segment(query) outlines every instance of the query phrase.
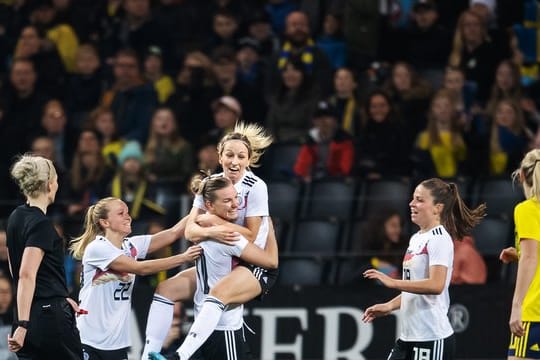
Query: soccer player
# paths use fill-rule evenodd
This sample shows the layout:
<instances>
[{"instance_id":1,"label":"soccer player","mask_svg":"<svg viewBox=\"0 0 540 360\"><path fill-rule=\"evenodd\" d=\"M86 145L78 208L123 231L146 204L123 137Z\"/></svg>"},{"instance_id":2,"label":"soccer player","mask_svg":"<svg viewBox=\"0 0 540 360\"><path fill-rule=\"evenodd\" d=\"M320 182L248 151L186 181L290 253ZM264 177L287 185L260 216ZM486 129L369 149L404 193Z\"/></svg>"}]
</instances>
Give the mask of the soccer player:
<instances>
[{"instance_id":1,"label":"soccer player","mask_svg":"<svg viewBox=\"0 0 540 360\"><path fill-rule=\"evenodd\" d=\"M452 238L461 239L481 220L485 213L485 205L481 205L474 209L469 209L460 197L456 184L444 182L436 177L422 182L416 187L410 205L412 222L419 226L420 230L411 237L408 248L404 257L402 279L394 279L377 270L371 269L364 272L365 278L378 280L386 287L400 290L402 293L388 302L371 306L364 311L363 321L370 322L378 317L390 314L393 310L401 309L404 318L401 324L400 336L387 359L392 360L418 359L433 360L450 360L454 358L455 350L455 341L452 328L447 315L450 301L448 290L452 274L453 252Z\"/></svg>"}]
</instances>

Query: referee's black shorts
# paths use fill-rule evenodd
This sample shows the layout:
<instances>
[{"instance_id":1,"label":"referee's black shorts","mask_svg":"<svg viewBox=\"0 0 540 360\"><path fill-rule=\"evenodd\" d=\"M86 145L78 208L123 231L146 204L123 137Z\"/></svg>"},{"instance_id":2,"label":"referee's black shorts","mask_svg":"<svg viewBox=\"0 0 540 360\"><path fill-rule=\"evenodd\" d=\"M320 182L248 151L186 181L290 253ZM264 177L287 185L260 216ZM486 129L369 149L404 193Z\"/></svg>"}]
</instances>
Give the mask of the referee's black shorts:
<instances>
[{"instance_id":1,"label":"referee's black shorts","mask_svg":"<svg viewBox=\"0 0 540 360\"><path fill-rule=\"evenodd\" d=\"M76 325L75 315L71 306L66 299L61 298L42 299L36 300L32 303L30 315L30 321L23 348L17 353L18 359L61 359L69 360L82 359L82 350L79 332Z\"/></svg>"}]
</instances>

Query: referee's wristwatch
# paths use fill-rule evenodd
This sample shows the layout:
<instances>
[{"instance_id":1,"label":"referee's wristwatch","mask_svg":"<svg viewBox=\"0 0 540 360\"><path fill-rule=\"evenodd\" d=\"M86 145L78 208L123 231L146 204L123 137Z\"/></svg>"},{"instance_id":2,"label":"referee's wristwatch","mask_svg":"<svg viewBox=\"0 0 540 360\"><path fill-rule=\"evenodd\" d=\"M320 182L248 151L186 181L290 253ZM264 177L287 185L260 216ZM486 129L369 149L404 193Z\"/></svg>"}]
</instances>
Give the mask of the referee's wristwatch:
<instances>
[{"instance_id":1,"label":"referee's wristwatch","mask_svg":"<svg viewBox=\"0 0 540 360\"><path fill-rule=\"evenodd\" d=\"M29 325L29 320L20 320L16 322L16 324L18 327L22 327L23 328L28 329Z\"/></svg>"}]
</instances>

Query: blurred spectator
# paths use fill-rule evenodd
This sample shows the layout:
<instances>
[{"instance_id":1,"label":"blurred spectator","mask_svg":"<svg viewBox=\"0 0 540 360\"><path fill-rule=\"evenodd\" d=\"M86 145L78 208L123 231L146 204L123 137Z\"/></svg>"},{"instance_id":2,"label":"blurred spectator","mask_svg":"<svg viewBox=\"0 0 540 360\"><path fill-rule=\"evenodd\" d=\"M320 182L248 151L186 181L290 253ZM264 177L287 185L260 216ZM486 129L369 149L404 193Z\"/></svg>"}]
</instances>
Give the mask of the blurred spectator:
<instances>
[{"instance_id":1,"label":"blurred spectator","mask_svg":"<svg viewBox=\"0 0 540 360\"><path fill-rule=\"evenodd\" d=\"M281 84L278 90L270 100L269 109L266 122L274 137L279 141L298 141L301 137L305 135L311 126L311 117L316 107L319 95L312 85L312 79L306 71L303 63L297 59L290 59L284 66L280 76Z\"/></svg>"},{"instance_id":2,"label":"blurred spectator","mask_svg":"<svg viewBox=\"0 0 540 360\"><path fill-rule=\"evenodd\" d=\"M482 104L487 100L494 78L496 68L500 61L505 58L504 54L498 52L496 47L489 38L487 29L483 18L473 11L468 10L462 13L458 21L453 40L453 47L449 59L449 65L460 67L465 71L466 80L475 82L478 88L477 97Z\"/></svg>"},{"instance_id":3,"label":"blurred spectator","mask_svg":"<svg viewBox=\"0 0 540 360\"><path fill-rule=\"evenodd\" d=\"M391 277L396 278L401 278L401 274L403 257L408 246L408 242L403 230L403 221L398 210L388 208L384 208L370 216L367 221L361 239L353 239L351 250L354 253L360 253L368 251L371 256L369 261L371 266Z\"/></svg>"},{"instance_id":4,"label":"blurred spectator","mask_svg":"<svg viewBox=\"0 0 540 360\"><path fill-rule=\"evenodd\" d=\"M250 15L247 20L247 27L248 35L260 43L261 57L267 63L270 59L271 55L279 50L280 43L278 38L272 30L269 15L264 10L259 10Z\"/></svg>"},{"instance_id":5,"label":"blurred spectator","mask_svg":"<svg viewBox=\"0 0 540 360\"><path fill-rule=\"evenodd\" d=\"M287 16L286 23L286 28L284 34L284 42L280 51L275 54L270 61L267 76L266 82L268 94L275 94L279 87L280 79L279 73L284 71L286 65L292 62L297 63L303 67L303 71L311 77L323 96L330 95L332 88L332 67L327 57L323 51L315 46L311 33L307 15L299 11L294 11Z\"/></svg>"},{"instance_id":6,"label":"blurred spectator","mask_svg":"<svg viewBox=\"0 0 540 360\"><path fill-rule=\"evenodd\" d=\"M225 9L218 9L213 15L212 26L213 32L206 44L204 48L205 52L210 56L216 48L223 46L235 48L238 39L239 21L232 12Z\"/></svg>"},{"instance_id":7,"label":"blurred spectator","mask_svg":"<svg viewBox=\"0 0 540 360\"><path fill-rule=\"evenodd\" d=\"M272 30L277 34L281 34L285 31L287 26L286 24L288 16L295 11L298 10L298 5L296 1L290 0L268 0L264 10L269 14L270 21L272 26Z\"/></svg>"},{"instance_id":8,"label":"blurred spectator","mask_svg":"<svg viewBox=\"0 0 540 360\"><path fill-rule=\"evenodd\" d=\"M327 102L321 101L318 106L313 116L314 127L310 130L308 135L298 154L293 170L295 174L307 182L313 179L318 179L331 176L350 176L354 160L354 145L351 136L339 127L337 111L333 108Z\"/></svg>"},{"instance_id":9,"label":"blurred spectator","mask_svg":"<svg viewBox=\"0 0 540 360\"><path fill-rule=\"evenodd\" d=\"M114 56L118 49L132 48L141 60L150 46L159 46L162 50L164 59L168 58L170 43L170 39L169 34L165 33L163 28L152 15L151 0L125 0L119 3L123 7L112 20L108 31L104 33L100 43L102 51L106 58Z\"/></svg>"},{"instance_id":10,"label":"blurred spectator","mask_svg":"<svg viewBox=\"0 0 540 360\"><path fill-rule=\"evenodd\" d=\"M266 112L266 106L263 96L262 88L246 83L242 83L237 80L238 66L234 49L227 47L220 47L215 49L213 56L213 68L217 86L217 92L216 97L227 95L233 96L239 101L242 106L242 113L243 119L249 122L260 122L265 118Z\"/></svg>"},{"instance_id":11,"label":"blurred spectator","mask_svg":"<svg viewBox=\"0 0 540 360\"><path fill-rule=\"evenodd\" d=\"M77 132L69 123L63 106L61 102L55 99L48 101L44 107L41 119L41 125L42 131L40 135L44 135L50 137L54 142L54 152L55 166L59 167L64 170L69 168L71 164L76 146L77 136Z\"/></svg>"},{"instance_id":12,"label":"blurred spectator","mask_svg":"<svg viewBox=\"0 0 540 360\"><path fill-rule=\"evenodd\" d=\"M406 126L409 130L412 139L426 126L426 119L425 114L428 107L432 91L430 85L423 79L417 76L410 64L403 62L396 62L392 67L390 78L387 80L383 88L389 94L391 99L395 105L398 113Z\"/></svg>"},{"instance_id":13,"label":"blurred spectator","mask_svg":"<svg viewBox=\"0 0 540 360\"><path fill-rule=\"evenodd\" d=\"M92 111L89 115L84 128L96 131L99 135L101 139L102 153L108 167L112 168L116 168L117 158L125 143L125 139L120 138L116 130L116 124L112 110L107 107L99 106Z\"/></svg>"},{"instance_id":14,"label":"blurred spectator","mask_svg":"<svg viewBox=\"0 0 540 360\"><path fill-rule=\"evenodd\" d=\"M84 130L79 134L77 149L74 155L70 173L70 203L68 207L67 215L71 216L76 224L81 224L85 209L106 195L106 187L112 176L111 170L107 166L103 157L101 145L98 133L93 130ZM67 234L72 235L76 234L78 229L74 232L66 230Z\"/></svg>"},{"instance_id":15,"label":"blurred spectator","mask_svg":"<svg viewBox=\"0 0 540 360\"><path fill-rule=\"evenodd\" d=\"M220 141L223 136L232 131L237 121L241 120L243 116L242 107L238 101L233 96L223 96L212 103L212 108L214 116L214 128L209 131L205 138L207 140L217 143Z\"/></svg>"},{"instance_id":16,"label":"blurred spectator","mask_svg":"<svg viewBox=\"0 0 540 360\"><path fill-rule=\"evenodd\" d=\"M184 60L183 65L178 74L176 80L176 88L175 92L165 104L173 109L177 119L181 119L180 130L183 135L197 145L203 136L212 128L212 112L210 104L212 103L215 83L210 59L200 51L192 51L187 54Z\"/></svg>"},{"instance_id":17,"label":"blurred spectator","mask_svg":"<svg viewBox=\"0 0 540 360\"><path fill-rule=\"evenodd\" d=\"M384 92L380 90L376 90L369 95L366 101L365 108L365 114L362 120L362 126L359 131L358 148L358 161L357 159L358 174L370 179L377 179L387 176L402 176L409 175L410 171L410 165L408 161L408 155L410 152L410 144L407 140L406 131L401 122L388 95Z\"/></svg>"},{"instance_id":18,"label":"blurred spectator","mask_svg":"<svg viewBox=\"0 0 540 360\"><path fill-rule=\"evenodd\" d=\"M345 65L346 47L342 29L342 19L340 15L335 13L329 13L325 15L323 27L323 32L316 40L316 46L323 50L331 64L334 70L344 66Z\"/></svg>"},{"instance_id":19,"label":"blurred spectator","mask_svg":"<svg viewBox=\"0 0 540 360\"><path fill-rule=\"evenodd\" d=\"M2 273L0 276L0 335L3 339L7 339L8 335L11 335L13 319L13 291L9 273ZM9 351L7 341L0 341L0 357L5 360L16 360L17 358L16 354ZM5 235L4 237L4 243L5 241ZM3 246L5 247L5 242ZM1 234L0 239L1 241Z\"/></svg>"},{"instance_id":20,"label":"blurred spectator","mask_svg":"<svg viewBox=\"0 0 540 360\"><path fill-rule=\"evenodd\" d=\"M360 106L358 103L358 98L356 92L358 85L354 71L351 69L346 67L342 67L337 69L334 75L334 92L328 99L329 104L336 108L338 115L339 122L340 127L354 137L358 137L360 133Z\"/></svg>"},{"instance_id":21,"label":"blurred spectator","mask_svg":"<svg viewBox=\"0 0 540 360\"><path fill-rule=\"evenodd\" d=\"M54 22L58 24L69 24L74 30L79 41L84 43L89 41L98 39L99 21L101 20L99 11L103 6L102 2L91 0L52 0L52 4L55 10Z\"/></svg>"},{"instance_id":22,"label":"blurred spectator","mask_svg":"<svg viewBox=\"0 0 540 360\"><path fill-rule=\"evenodd\" d=\"M509 176L519 165L522 158L529 148L529 144L533 138L532 133L525 125L523 113L517 102L511 99L503 99L496 104L494 109L489 143L490 151L490 173L493 175L502 175Z\"/></svg>"},{"instance_id":23,"label":"blurred spectator","mask_svg":"<svg viewBox=\"0 0 540 360\"><path fill-rule=\"evenodd\" d=\"M163 63L162 52L160 48L156 46L151 46L146 53L144 61L144 75L147 81L152 82L157 93L159 103L165 103L174 91L174 83L171 77L163 72Z\"/></svg>"},{"instance_id":24,"label":"blurred spectator","mask_svg":"<svg viewBox=\"0 0 540 360\"><path fill-rule=\"evenodd\" d=\"M470 119L471 113L475 97L475 93L476 87L470 83L466 83L463 69L458 67L448 66L445 71L442 88L443 88L451 92L455 98L456 104L456 109L460 114L465 115L466 121L467 123Z\"/></svg>"},{"instance_id":25,"label":"blurred spectator","mask_svg":"<svg viewBox=\"0 0 540 360\"><path fill-rule=\"evenodd\" d=\"M443 74L451 48L451 33L442 25L438 21L438 12L436 4L434 0L419 0L414 6L411 14L413 20L410 26L406 31L406 42L405 59L418 70L419 74L431 83L434 88L438 88L442 82ZM398 48L400 44L396 44Z\"/></svg>"},{"instance_id":26,"label":"blurred spectator","mask_svg":"<svg viewBox=\"0 0 540 360\"><path fill-rule=\"evenodd\" d=\"M200 170L206 173L214 174L219 172L221 168L219 161L219 158L217 150L217 142L208 142L199 148L197 155L198 164L197 165L197 170Z\"/></svg>"},{"instance_id":27,"label":"blurred spectator","mask_svg":"<svg viewBox=\"0 0 540 360\"><path fill-rule=\"evenodd\" d=\"M497 53L501 54L503 58L512 58L511 39L513 35L511 31L505 27L499 27L497 20L497 0L470 0L470 5L469 7L470 11L476 14L482 18L488 31L488 36L495 46Z\"/></svg>"},{"instance_id":28,"label":"blurred spectator","mask_svg":"<svg viewBox=\"0 0 540 360\"><path fill-rule=\"evenodd\" d=\"M0 108L2 112L0 116L0 197L4 202L0 207L0 216L6 216L12 211L10 201L16 199L19 193L15 184L9 177L9 165L16 154L23 153L29 149L31 140L37 135L40 128L40 121L42 110L47 99L47 95L36 89L36 74L32 61L25 59L14 59L10 69L9 80L2 89L2 94L0 98Z\"/></svg>"},{"instance_id":29,"label":"blurred spectator","mask_svg":"<svg viewBox=\"0 0 540 360\"><path fill-rule=\"evenodd\" d=\"M41 30L45 32L46 38L42 46L47 48L51 46L55 47L63 63L65 70L69 72L75 71L75 61L77 49L79 45L79 40L72 26L56 16L56 8L52 2L44 1L34 9L30 16L31 22Z\"/></svg>"},{"instance_id":30,"label":"blurred spectator","mask_svg":"<svg viewBox=\"0 0 540 360\"><path fill-rule=\"evenodd\" d=\"M265 65L261 59L260 55L261 49L259 42L255 39L250 37L244 37L239 40L238 43L236 55L236 59L238 66L237 74L238 82L262 90L264 82L264 77Z\"/></svg>"},{"instance_id":31,"label":"blurred spectator","mask_svg":"<svg viewBox=\"0 0 540 360\"><path fill-rule=\"evenodd\" d=\"M146 147L144 156L145 164L148 170L149 179L154 182L159 181L173 182L178 185L177 190L186 188L187 182L194 169L194 153L191 144L179 133L176 120L174 114L170 108L163 107L157 109L154 114L152 120L149 139Z\"/></svg>"},{"instance_id":32,"label":"blurred spectator","mask_svg":"<svg viewBox=\"0 0 540 360\"><path fill-rule=\"evenodd\" d=\"M62 90L65 83L66 71L57 50L54 46L48 46L43 33L39 30L37 26L31 25L27 25L22 30L17 41L13 57L14 59L21 58L29 59L33 62L37 76L37 87L49 95L60 98L63 96Z\"/></svg>"},{"instance_id":33,"label":"blurred spectator","mask_svg":"<svg viewBox=\"0 0 540 360\"><path fill-rule=\"evenodd\" d=\"M102 73L99 55L96 48L90 44L82 44L77 50L75 62L75 71L69 75L66 84L64 98L64 103L72 121L73 127L80 130L88 114L99 104L102 94L106 88L106 82Z\"/></svg>"},{"instance_id":34,"label":"blurred spectator","mask_svg":"<svg viewBox=\"0 0 540 360\"><path fill-rule=\"evenodd\" d=\"M0 223L0 274L9 277L11 276L8 259L7 241L6 232L6 220L1 218ZM0 308L0 314L4 314L3 313Z\"/></svg>"},{"instance_id":35,"label":"blurred spectator","mask_svg":"<svg viewBox=\"0 0 540 360\"><path fill-rule=\"evenodd\" d=\"M137 54L128 48L117 52L114 63L114 73L115 81L111 89L106 92L101 103L106 106L110 106L115 116L115 120L117 125L118 134L126 139L139 141L141 144L145 144L147 140L150 120L153 112L158 103L157 94L152 84L144 81L142 77L140 65ZM138 0L128 0L131 1L140 1Z\"/></svg>"},{"instance_id":36,"label":"blurred spectator","mask_svg":"<svg viewBox=\"0 0 540 360\"><path fill-rule=\"evenodd\" d=\"M510 99L519 103L523 95L523 92L520 81L520 71L518 66L509 60L502 60L497 66L495 73L495 80L491 89L491 93L485 107L485 112L488 114L492 114L495 106L501 99Z\"/></svg>"},{"instance_id":37,"label":"blurred spectator","mask_svg":"<svg viewBox=\"0 0 540 360\"><path fill-rule=\"evenodd\" d=\"M461 130L459 113L457 113L454 98L448 90L441 89L433 97L428 115L428 121L427 128L419 134L415 145L417 150L415 153L416 169L419 175L425 177L434 175L439 177L446 178L454 177L460 174L460 167L466 159L467 151Z\"/></svg>"},{"instance_id":38,"label":"blurred spectator","mask_svg":"<svg viewBox=\"0 0 540 360\"><path fill-rule=\"evenodd\" d=\"M110 184L109 189L109 195L121 199L127 204L130 210L130 215L135 223L134 226L140 227L157 219L163 219L166 210L155 202L155 188L146 180L146 171L144 165L144 156L140 144L135 141L130 141L126 143L119 156L117 171Z\"/></svg>"},{"instance_id":39,"label":"blurred spectator","mask_svg":"<svg viewBox=\"0 0 540 360\"><path fill-rule=\"evenodd\" d=\"M474 245L474 239L470 236L466 236L459 240L454 240L454 257L451 284L485 284L487 279L487 267L483 258Z\"/></svg>"},{"instance_id":40,"label":"blurred spectator","mask_svg":"<svg viewBox=\"0 0 540 360\"><path fill-rule=\"evenodd\" d=\"M30 150L33 154L41 156L52 161L55 166L57 174L59 187L55 198L55 202L50 205L47 212L48 216L52 216L55 220L60 221L65 214L70 192L69 189L70 184L69 175L69 170L56 165L55 148L55 144L53 138L43 135L37 137L32 141Z\"/></svg>"}]
</instances>

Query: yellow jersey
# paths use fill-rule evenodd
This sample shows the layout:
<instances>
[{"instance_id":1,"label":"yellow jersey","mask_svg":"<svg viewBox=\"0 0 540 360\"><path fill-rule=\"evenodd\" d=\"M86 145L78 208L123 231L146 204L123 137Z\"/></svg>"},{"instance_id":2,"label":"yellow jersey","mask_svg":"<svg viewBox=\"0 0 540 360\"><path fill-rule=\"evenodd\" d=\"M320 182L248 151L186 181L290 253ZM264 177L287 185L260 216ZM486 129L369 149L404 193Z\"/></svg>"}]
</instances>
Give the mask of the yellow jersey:
<instances>
[{"instance_id":1,"label":"yellow jersey","mask_svg":"<svg viewBox=\"0 0 540 360\"><path fill-rule=\"evenodd\" d=\"M520 239L531 239L540 242L540 202L533 198L519 203L514 210L515 232L515 244L519 256L521 255L520 244ZM537 267L533 279L528 289L522 305L522 321L540 322L540 261ZM538 259L540 259L540 244L538 247Z\"/></svg>"}]
</instances>

